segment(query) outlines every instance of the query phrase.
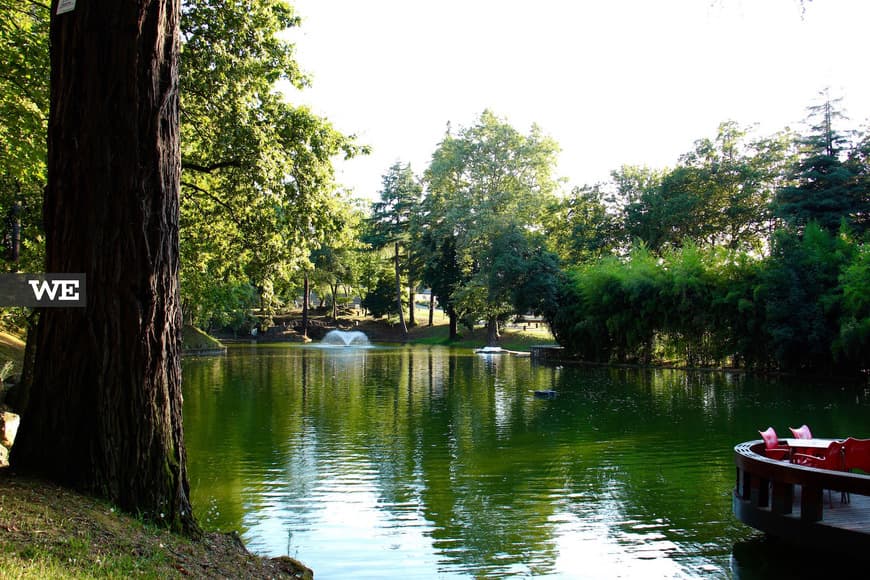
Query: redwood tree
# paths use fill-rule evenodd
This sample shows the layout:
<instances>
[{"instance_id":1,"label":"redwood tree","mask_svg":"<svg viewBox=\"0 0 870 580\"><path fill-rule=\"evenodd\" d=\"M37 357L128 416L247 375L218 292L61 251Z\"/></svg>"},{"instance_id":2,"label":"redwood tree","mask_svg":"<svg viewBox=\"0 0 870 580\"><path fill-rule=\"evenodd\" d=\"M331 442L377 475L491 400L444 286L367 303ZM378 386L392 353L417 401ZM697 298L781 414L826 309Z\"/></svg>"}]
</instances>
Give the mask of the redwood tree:
<instances>
[{"instance_id":1,"label":"redwood tree","mask_svg":"<svg viewBox=\"0 0 870 580\"><path fill-rule=\"evenodd\" d=\"M13 460L17 467L42 474L67 485L106 497L123 508L190 534L199 532L190 507L181 414L180 337L181 325L178 286L178 193L180 180L178 74L180 0L86 0L65 14L56 15L57 1L52 4L48 181L44 201L47 272L86 273L87 307L44 309L36 333L36 364L29 398Z\"/></svg>"}]
</instances>

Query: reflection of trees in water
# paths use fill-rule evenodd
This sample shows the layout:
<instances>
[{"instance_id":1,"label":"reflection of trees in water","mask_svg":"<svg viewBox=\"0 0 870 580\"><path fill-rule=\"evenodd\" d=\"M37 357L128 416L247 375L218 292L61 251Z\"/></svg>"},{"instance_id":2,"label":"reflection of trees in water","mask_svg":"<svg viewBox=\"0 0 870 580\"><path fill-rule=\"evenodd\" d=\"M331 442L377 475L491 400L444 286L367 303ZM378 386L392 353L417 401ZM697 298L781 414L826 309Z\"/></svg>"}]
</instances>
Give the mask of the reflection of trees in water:
<instances>
[{"instance_id":1,"label":"reflection of trees in water","mask_svg":"<svg viewBox=\"0 0 870 580\"><path fill-rule=\"evenodd\" d=\"M244 353L210 361L191 361L186 367L188 439L192 449L192 471L208 479L195 486L197 505L207 505L213 497L222 507L218 523L226 527L245 527L243 513L255 510L277 491L293 510L292 517L303 518L317 507L304 500L325 479L352 468L372 470L380 505L395 520L405 519L410 504L432 525L436 544L442 540L463 545L463 551L449 550L450 557L461 557L466 565L482 565L497 555L518 552L518 563L529 550L542 555L553 549L545 527L549 509L537 514L538 503L509 510L504 508L515 494L527 493L529 469L516 469L526 462L509 448L522 439L533 445L526 426L536 413L547 410L531 398L531 391L547 383L546 373L531 372L528 361L508 358L491 362L476 356L452 356L448 349L296 349L273 352L263 348L258 358ZM529 460L542 457L539 445L527 454ZM225 380L216 382L219 368ZM262 463L259 472L249 466Z\"/></svg>"},{"instance_id":2,"label":"reflection of trees in water","mask_svg":"<svg viewBox=\"0 0 870 580\"><path fill-rule=\"evenodd\" d=\"M478 356L442 348L342 349L232 349L228 357L185 361L185 418L195 508L203 510L213 497L222 512L216 522L226 529L252 528L252 546L257 550L258 526L298 531L317 525L323 506L315 499L326 490L368 494L385 525L400 527L413 520L420 534L430 537L438 558L448 568L545 573L559 568L561 535L582 532L625 552L676 554L684 543L699 558L723 558L719 539L744 533L730 517L729 490L734 485L730 449L768 424L796 424L811 416L823 433L838 434L859 423L868 405L866 393L832 394L833 408L819 414L819 395L798 387L721 374L562 367L531 364L528 359ZM536 400L533 390L558 390L555 400Z\"/></svg>"}]
</instances>

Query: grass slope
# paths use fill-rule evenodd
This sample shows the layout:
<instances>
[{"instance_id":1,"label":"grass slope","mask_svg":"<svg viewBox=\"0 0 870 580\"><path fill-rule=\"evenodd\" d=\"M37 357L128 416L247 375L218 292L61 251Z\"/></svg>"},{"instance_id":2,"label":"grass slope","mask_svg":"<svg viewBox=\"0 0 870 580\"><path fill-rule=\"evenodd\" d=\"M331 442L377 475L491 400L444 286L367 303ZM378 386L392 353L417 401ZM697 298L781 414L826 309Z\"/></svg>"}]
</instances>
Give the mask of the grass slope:
<instances>
[{"instance_id":1,"label":"grass slope","mask_svg":"<svg viewBox=\"0 0 870 580\"><path fill-rule=\"evenodd\" d=\"M207 533L201 540L191 540L123 514L106 502L79 494L53 484L16 475L0 469L0 579L128 578L132 577L155 578L311 578L309 570L291 558L267 559L249 554L235 534Z\"/></svg>"},{"instance_id":2,"label":"grass slope","mask_svg":"<svg viewBox=\"0 0 870 580\"><path fill-rule=\"evenodd\" d=\"M198 328L188 325L184 325L182 331L182 342L183 352L188 353L220 351L225 351L226 347L219 341Z\"/></svg>"}]
</instances>

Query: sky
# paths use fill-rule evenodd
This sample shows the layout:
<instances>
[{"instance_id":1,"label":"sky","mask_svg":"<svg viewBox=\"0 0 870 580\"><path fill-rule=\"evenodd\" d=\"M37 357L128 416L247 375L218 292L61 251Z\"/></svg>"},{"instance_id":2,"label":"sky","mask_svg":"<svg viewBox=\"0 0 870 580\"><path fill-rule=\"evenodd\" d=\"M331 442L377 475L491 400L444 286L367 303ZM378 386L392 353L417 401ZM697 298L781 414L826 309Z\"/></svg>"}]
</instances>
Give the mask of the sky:
<instances>
[{"instance_id":1,"label":"sky","mask_svg":"<svg viewBox=\"0 0 870 580\"><path fill-rule=\"evenodd\" d=\"M870 27L870 0L755 0L369 0L291 0L303 24L288 34L301 66L312 77L312 86L301 92L289 91L290 102L306 105L374 150L371 155L337 163L337 179L359 197L377 199L382 177L394 162L410 163L416 174L422 174L450 122L454 130L472 125L487 108L525 134L534 123L561 145L558 173L571 187L605 181L621 165L644 165L654 168L672 167L700 138L715 137L717 126L728 119L755 128L755 135L768 136L786 127L800 128L808 106L818 102L822 89L841 99L850 128L865 127L870 117L870 76L866 30Z\"/></svg>"}]
</instances>

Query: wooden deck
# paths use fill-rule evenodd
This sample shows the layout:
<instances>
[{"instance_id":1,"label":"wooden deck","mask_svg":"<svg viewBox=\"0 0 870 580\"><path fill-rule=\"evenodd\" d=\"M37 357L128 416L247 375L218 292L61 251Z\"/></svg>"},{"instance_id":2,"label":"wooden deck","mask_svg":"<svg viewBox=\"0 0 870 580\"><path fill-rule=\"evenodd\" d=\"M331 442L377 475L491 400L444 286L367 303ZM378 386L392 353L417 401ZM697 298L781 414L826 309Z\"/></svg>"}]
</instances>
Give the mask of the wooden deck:
<instances>
[{"instance_id":1,"label":"wooden deck","mask_svg":"<svg viewBox=\"0 0 870 580\"><path fill-rule=\"evenodd\" d=\"M733 512L739 520L762 531L787 540L821 549L846 552L870 560L870 476L807 467L764 457L762 441L752 441L735 446L735 462L737 469L737 478L733 498ZM842 501L842 492L849 494L848 504Z\"/></svg>"}]
</instances>

